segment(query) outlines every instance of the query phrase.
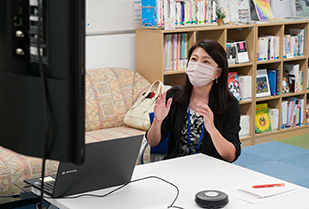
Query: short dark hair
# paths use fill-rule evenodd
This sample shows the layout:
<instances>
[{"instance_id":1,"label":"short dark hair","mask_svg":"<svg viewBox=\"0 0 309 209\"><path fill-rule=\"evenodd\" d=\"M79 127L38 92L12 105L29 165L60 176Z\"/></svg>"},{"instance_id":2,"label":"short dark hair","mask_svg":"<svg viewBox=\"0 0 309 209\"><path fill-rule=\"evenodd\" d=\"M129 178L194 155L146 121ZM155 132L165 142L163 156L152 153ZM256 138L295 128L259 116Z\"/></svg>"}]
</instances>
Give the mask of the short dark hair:
<instances>
[{"instance_id":1,"label":"short dark hair","mask_svg":"<svg viewBox=\"0 0 309 209\"><path fill-rule=\"evenodd\" d=\"M207 39L199 41L193 46L190 49L188 53L188 63L192 55L192 53L196 48L200 47L206 51L218 65L218 67L222 69L221 76L217 79L218 83L214 82L210 94L209 105L212 110L216 116L220 115L230 108L232 99L232 95L228 88L228 73L229 73L227 57L225 49L216 41ZM171 90L178 92L173 99L175 103L183 104L187 103L190 99L193 86L189 80L188 76L186 74L186 81L184 87L176 87Z\"/></svg>"}]
</instances>

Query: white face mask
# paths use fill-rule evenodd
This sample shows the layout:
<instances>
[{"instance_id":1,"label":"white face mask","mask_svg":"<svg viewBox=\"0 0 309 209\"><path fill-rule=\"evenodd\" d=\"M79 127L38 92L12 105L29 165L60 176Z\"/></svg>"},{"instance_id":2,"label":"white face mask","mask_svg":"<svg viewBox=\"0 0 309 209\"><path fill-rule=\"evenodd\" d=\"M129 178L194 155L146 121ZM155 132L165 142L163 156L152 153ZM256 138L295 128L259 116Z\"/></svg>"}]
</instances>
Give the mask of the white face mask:
<instances>
[{"instance_id":1,"label":"white face mask","mask_svg":"<svg viewBox=\"0 0 309 209\"><path fill-rule=\"evenodd\" d=\"M214 71L218 69L210 65L204 64L200 62L189 62L188 66L185 71L186 75L187 74L192 85L198 87L204 86L210 83L210 82L214 80L213 75L214 77Z\"/></svg>"}]
</instances>

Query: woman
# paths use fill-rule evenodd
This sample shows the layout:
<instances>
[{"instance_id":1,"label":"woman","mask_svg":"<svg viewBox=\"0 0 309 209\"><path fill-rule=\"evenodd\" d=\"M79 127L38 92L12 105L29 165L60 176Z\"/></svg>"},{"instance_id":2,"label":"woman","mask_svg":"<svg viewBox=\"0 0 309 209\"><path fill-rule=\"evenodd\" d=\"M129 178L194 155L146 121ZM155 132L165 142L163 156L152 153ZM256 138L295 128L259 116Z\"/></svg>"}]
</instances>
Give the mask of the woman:
<instances>
[{"instance_id":1,"label":"woman","mask_svg":"<svg viewBox=\"0 0 309 209\"><path fill-rule=\"evenodd\" d=\"M176 86L159 96L155 104L154 111L155 118L151 126L146 133L146 137L150 146L156 146L169 135L168 150L165 159L177 157L201 152L202 153L230 162L235 161L240 154L240 145L239 134L240 128L239 124L240 120L240 110L238 102L229 91L227 82L228 78L228 64L225 50L218 42L211 40L204 40L195 44L189 51L189 58L186 73L186 82L184 86Z\"/></svg>"}]
</instances>

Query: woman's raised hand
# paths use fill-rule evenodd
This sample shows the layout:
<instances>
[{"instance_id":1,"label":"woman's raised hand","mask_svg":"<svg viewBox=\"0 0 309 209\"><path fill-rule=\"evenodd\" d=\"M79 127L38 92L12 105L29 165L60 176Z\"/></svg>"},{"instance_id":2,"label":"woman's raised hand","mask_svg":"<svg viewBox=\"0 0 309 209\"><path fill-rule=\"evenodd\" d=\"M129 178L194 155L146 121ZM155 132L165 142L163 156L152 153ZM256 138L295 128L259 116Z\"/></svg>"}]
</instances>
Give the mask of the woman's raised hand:
<instances>
[{"instance_id":1,"label":"woman's raised hand","mask_svg":"<svg viewBox=\"0 0 309 209\"><path fill-rule=\"evenodd\" d=\"M154 108L154 117L157 122L162 122L167 115L170 109L171 104L172 102L172 98L169 98L167 102L168 103L165 103L166 99L166 92L162 93L164 94L159 94L159 95L156 100Z\"/></svg>"}]
</instances>

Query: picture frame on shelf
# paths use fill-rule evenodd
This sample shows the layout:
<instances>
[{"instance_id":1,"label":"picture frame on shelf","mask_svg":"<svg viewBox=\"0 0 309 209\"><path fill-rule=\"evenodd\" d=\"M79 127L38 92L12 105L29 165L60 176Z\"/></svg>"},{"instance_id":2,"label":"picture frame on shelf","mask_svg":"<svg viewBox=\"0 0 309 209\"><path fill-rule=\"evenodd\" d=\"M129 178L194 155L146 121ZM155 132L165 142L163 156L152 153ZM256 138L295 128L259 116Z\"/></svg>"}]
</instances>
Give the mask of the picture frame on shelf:
<instances>
[{"instance_id":1,"label":"picture frame on shelf","mask_svg":"<svg viewBox=\"0 0 309 209\"><path fill-rule=\"evenodd\" d=\"M257 70L256 81L256 96L257 98L260 97L270 96L271 95L270 90L269 82L267 73L267 69L259 69Z\"/></svg>"}]
</instances>

